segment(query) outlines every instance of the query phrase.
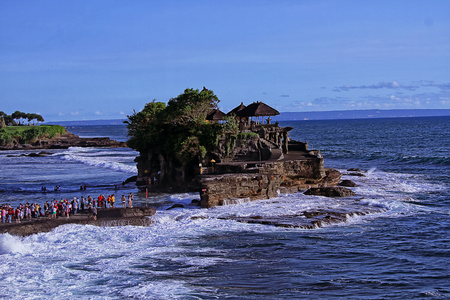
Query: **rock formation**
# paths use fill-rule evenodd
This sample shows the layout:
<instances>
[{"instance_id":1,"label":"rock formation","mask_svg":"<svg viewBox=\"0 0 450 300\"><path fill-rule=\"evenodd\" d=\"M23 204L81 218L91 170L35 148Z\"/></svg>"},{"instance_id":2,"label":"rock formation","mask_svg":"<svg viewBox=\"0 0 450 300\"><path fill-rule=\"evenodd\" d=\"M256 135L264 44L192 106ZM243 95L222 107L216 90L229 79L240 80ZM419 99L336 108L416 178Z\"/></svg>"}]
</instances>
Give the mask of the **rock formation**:
<instances>
[{"instance_id":1,"label":"rock formation","mask_svg":"<svg viewBox=\"0 0 450 300\"><path fill-rule=\"evenodd\" d=\"M31 144L21 144L16 141L13 144L5 146L1 146L0 150L20 150L43 149L66 149L70 147L127 147L126 142L119 142L106 137L96 138L80 138L79 136L69 132L67 132L62 135L55 136L54 138L45 138L37 140Z\"/></svg>"},{"instance_id":2,"label":"rock formation","mask_svg":"<svg viewBox=\"0 0 450 300\"><path fill-rule=\"evenodd\" d=\"M307 190L304 194L307 195L312 195L330 197L346 197L355 196L355 193L351 190L347 188L343 187L318 187L316 188L311 188Z\"/></svg>"}]
</instances>

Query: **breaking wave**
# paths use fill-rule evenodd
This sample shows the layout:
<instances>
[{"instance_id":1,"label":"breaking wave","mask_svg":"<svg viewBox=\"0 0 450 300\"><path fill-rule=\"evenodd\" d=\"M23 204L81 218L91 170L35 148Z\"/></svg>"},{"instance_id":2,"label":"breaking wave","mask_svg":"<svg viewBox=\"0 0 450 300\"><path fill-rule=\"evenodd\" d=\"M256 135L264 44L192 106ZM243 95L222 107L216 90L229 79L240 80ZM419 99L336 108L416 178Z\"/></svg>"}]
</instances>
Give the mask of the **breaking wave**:
<instances>
[{"instance_id":1,"label":"breaking wave","mask_svg":"<svg viewBox=\"0 0 450 300\"><path fill-rule=\"evenodd\" d=\"M134 153L127 152L123 151L119 152L104 151L100 151L96 149L88 148L73 147L68 150L60 155L60 158L64 160L77 162L82 163L87 165L104 169L108 169L121 172L128 173L136 173L137 169L134 163L130 166L130 162L132 163L135 156Z\"/></svg>"}]
</instances>

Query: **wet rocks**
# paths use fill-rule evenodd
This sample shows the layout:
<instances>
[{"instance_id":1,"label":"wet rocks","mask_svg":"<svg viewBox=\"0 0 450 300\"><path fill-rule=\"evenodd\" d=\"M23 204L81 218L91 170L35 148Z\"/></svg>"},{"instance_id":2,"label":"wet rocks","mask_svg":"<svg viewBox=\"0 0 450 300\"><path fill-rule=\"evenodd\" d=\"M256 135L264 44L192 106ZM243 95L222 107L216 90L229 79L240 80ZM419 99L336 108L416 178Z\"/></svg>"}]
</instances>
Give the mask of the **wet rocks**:
<instances>
[{"instance_id":1,"label":"wet rocks","mask_svg":"<svg viewBox=\"0 0 450 300\"><path fill-rule=\"evenodd\" d=\"M365 177L367 176L361 173L351 172L353 173L348 173L345 175L352 176L361 177Z\"/></svg>"},{"instance_id":2,"label":"wet rocks","mask_svg":"<svg viewBox=\"0 0 450 300\"><path fill-rule=\"evenodd\" d=\"M387 210L381 207L365 206L358 205L358 201L355 201L337 208L329 209L321 209L306 211L291 215L267 216L254 216L240 217L234 216L222 217L219 219L234 220L239 222L289 228L315 229L336 224L348 222L353 217L383 212Z\"/></svg>"},{"instance_id":3,"label":"wet rocks","mask_svg":"<svg viewBox=\"0 0 450 300\"><path fill-rule=\"evenodd\" d=\"M177 208L184 208L184 205L180 204L175 204L170 207L165 210L169 210Z\"/></svg>"},{"instance_id":4,"label":"wet rocks","mask_svg":"<svg viewBox=\"0 0 450 300\"><path fill-rule=\"evenodd\" d=\"M51 153L42 151L38 153L36 153L22 154L18 155L10 154L12 155L7 155L7 157L45 157L53 154Z\"/></svg>"},{"instance_id":5,"label":"wet rocks","mask_svg":"<svg viewBox=\"0 0 450 300\"><path fill-rule=\"evenodd\" d=\"M329 187L311 188L304 192L305 195L326 196L324 197L346 197L355 196L356 194L351 190L347 188L338 186L339 187Z\"/></svg>"},{"instance_id":6,"label":"wet rocks","mask_svg":"<svg viewBox=\"0 0 450 300\"><path fill-rule=\"evenodd\" d=\"M350 180L345 180L341 181L338 185L340 186L349 187L356 187L357 185L357 184Z\"/></svg>"}]
</instances>

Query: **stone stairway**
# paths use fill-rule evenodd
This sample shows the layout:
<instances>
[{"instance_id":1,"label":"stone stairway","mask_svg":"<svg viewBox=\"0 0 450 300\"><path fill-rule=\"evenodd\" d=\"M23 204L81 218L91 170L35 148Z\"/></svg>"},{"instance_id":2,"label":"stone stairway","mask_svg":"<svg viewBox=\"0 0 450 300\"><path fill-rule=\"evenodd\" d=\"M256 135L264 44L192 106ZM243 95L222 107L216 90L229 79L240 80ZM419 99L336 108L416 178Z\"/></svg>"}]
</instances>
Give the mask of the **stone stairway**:
<instances>
[{"instance_id":1,"label":"stone stairway","mask_svg":"<svg viewBox=\"0 0 450 300\"><path fill-rule=\"evenodd\" d=\"M282 150L274 143L268 140L261 138L260 140L263 145L270 149L271 153L271 155L269 161L273 161L280 160L284 158Z\"/></svg>"}]
</instances>

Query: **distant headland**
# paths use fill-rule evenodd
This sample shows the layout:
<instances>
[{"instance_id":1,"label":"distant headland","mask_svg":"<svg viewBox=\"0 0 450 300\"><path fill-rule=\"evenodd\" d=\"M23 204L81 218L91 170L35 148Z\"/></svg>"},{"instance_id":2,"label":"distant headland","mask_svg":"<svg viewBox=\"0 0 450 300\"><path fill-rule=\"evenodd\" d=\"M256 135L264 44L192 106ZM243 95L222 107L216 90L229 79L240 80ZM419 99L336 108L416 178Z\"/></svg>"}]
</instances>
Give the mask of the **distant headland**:
<instances>
[{"instance_id":1,"label":"distant headland","mask_svg":"<svg viewBox=\"0 0 450 300\"><path fill-rule=\"evenodd\" d=\"M98 138L82 138L67 131L63 126L57 125L39 125L38 123L44 121L40 115L34 114L29 114L21 113L17 118L17 114L7 115L0 111L0 150L19 150L42 149L66 149L70 147L127 147L126 143L112 140L108 137ZM26 115L30 116L26 125L22 120L26 120ZM31 122L37 120L37 124Z\"/></svg>"}]
</instances>

